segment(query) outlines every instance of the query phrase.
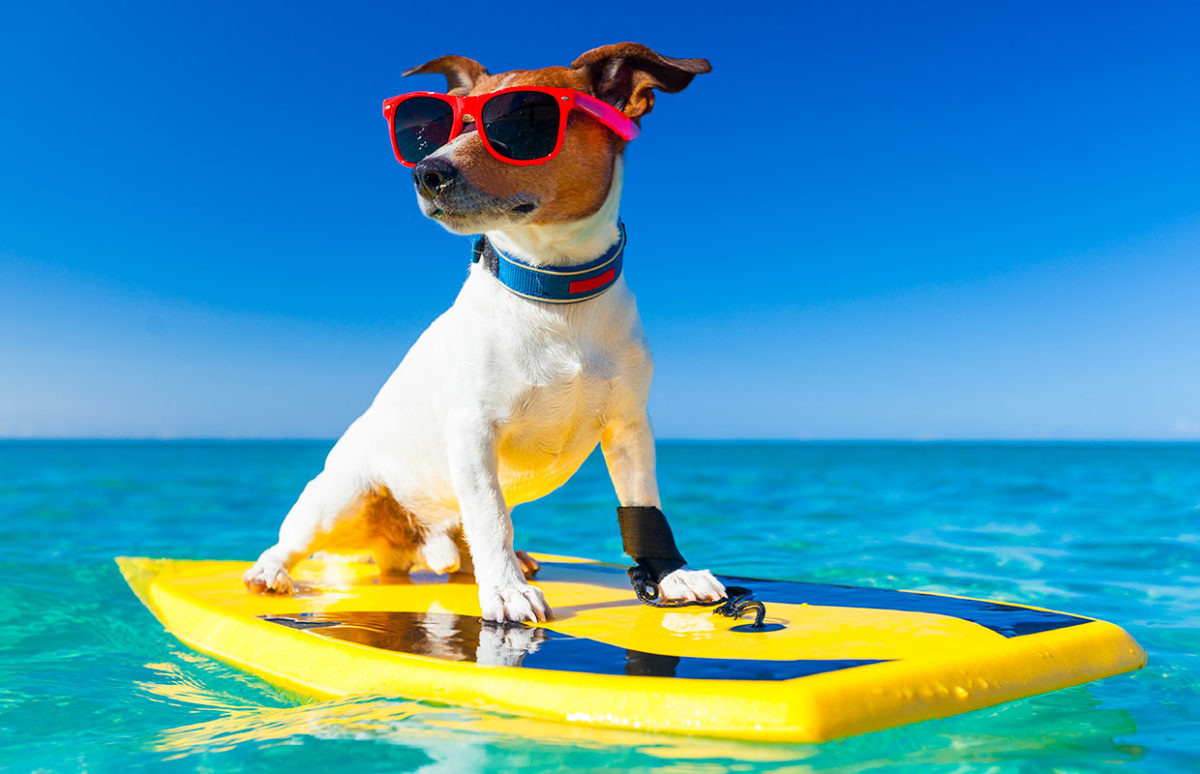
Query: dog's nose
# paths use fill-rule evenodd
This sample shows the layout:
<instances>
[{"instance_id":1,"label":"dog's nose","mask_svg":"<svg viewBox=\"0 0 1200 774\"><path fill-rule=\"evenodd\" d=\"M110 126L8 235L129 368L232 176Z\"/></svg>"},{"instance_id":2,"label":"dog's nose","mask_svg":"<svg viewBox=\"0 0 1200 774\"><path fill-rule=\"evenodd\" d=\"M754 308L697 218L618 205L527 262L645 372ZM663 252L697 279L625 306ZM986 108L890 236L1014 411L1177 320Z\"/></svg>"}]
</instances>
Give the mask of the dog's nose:
<instances>
[{"instance_id":1,"label":"dog's nose","mask_svg":"<svg viewBox=\"0 0 1200 774\"><path fill-rule=\"evenodd\" d=\"M437 194L443 193L454 185L459 177L459 170L447 160L438 158L432 158L421 161L413 169L412 174L415 185L423 196L430 198Z\"/></svg>"}]
</instances>

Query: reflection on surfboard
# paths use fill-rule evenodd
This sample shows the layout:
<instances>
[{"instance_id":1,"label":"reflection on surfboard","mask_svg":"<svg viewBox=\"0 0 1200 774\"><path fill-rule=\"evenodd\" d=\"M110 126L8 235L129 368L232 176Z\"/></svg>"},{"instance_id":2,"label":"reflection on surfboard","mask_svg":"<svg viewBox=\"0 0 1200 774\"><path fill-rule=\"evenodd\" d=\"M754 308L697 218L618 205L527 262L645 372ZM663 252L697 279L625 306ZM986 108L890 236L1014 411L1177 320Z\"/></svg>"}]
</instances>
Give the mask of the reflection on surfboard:
<instances>
[{"instance_id":1,"label":"reflection on surfboard","mask_svg":"<svg viewBox=\"0 0 1200 774\"><path fill-rule=\"evenodd\" d=\"M400 653L495 666L524 667L556 671L575 671L614 675L752 680L784 680L880 662L874 659L821 659L771 660L683 657L614 646L603 642L538 627L491 625L477 617L430 611L421 613L401 611L374 612L338 611L259 616L265 620L291 628L306 630L316 635Z\"/></svg>"}]
</instances>

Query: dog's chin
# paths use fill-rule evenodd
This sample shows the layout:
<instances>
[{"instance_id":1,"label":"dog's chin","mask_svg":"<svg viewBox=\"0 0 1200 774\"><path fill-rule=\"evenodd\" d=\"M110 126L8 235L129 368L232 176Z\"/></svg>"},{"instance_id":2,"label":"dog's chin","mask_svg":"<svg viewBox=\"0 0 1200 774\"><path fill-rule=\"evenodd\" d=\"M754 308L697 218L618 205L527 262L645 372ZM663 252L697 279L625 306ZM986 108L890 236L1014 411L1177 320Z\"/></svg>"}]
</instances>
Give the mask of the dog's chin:
<instances>
[{"instance_id":1,"label":"dog's chin","mask_svg":"<svg viewBox=\"0 0 1200 774\"><path fill-rule=\"evenodd\" d=\"M471 206L464 206L417 196L422 214L438 223L452 233L463 235L478 234L494 230L501 230L528 223L534 218L540 205L539 197L524 195L491 200L485 203L475 203Z\"/></svg>"}]
</instances>

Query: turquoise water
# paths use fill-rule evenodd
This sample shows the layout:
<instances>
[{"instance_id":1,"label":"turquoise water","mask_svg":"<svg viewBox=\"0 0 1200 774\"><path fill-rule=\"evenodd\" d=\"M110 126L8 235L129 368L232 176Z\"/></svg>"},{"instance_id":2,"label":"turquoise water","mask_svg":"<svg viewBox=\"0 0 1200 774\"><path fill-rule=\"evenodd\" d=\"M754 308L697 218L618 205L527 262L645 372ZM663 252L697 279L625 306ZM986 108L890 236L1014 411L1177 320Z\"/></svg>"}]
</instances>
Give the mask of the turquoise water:
<instances>
[{"instance_id":1,"label":"turquoise water","mask_svg":"<svg viewBox=\"0 0 1200 774\"><path fill-rule=\"evenodd\" d=\"M578 735L554 724L503 719L522 736L497 732L497 717L396 698L301 704L248 676L186 650L164 631L128 590L111 559L120 554L201 558L251 558L272 539L282 515L329 448L325 443L8 443L0 443L0 537L5 548L0 584L0 769L7 771L321 771L338 770L434 772L616 770L698 774L765 771L1098 771L1195 772L1200 765L1200 445L1044 444L661 444L659 464L664 497L682 547L694 564L733 574L928 590L1023 602L1109 619L1127 628L1150 653L1150 665L1139 672L963 715L821 745L764 745L628 733ZM515 512L519 547L620 561L613 497L601 460L593 458L563 490Z\"/></svg>"}]
</instances>

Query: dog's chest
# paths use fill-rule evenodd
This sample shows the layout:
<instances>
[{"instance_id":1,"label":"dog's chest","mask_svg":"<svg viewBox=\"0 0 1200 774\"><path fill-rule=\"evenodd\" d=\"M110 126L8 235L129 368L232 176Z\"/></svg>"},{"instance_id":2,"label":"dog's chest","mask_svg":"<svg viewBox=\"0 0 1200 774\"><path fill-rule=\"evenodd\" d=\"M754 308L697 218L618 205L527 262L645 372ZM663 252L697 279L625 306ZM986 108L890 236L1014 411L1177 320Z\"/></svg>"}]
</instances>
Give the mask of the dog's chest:
<instances>
[{"instance_id":1,"label":"dog's chest","mask_svg":"<svg viewBox=\"0 0 1200 774\"><path fill-rule=\"evenodd\" d=\"M559 341L540 347L538 352L525 352L517 364L521 377L512 398L511 409L502 429L504 435L525 446L532 446L547 452L565 449L580 432L600 433L606 418L620 359L617 352L596 342L579 343Z\"/></svg>"},{"instance_id":2,"label":"dog's chest","mask_svg":"<svg viewBox=\"0 0 1200 774\"><path fill-rule=\"evenodd\" d=\"M512 395L510 409L499 427L498 456L502 486L510 502L534 499L562 484L584 461L598 442L615 400L616 382L621 376L622 350L631 344L587 339L583 341L552 337L518 355L519 385Z\"/></svg>"}]
</instances>

